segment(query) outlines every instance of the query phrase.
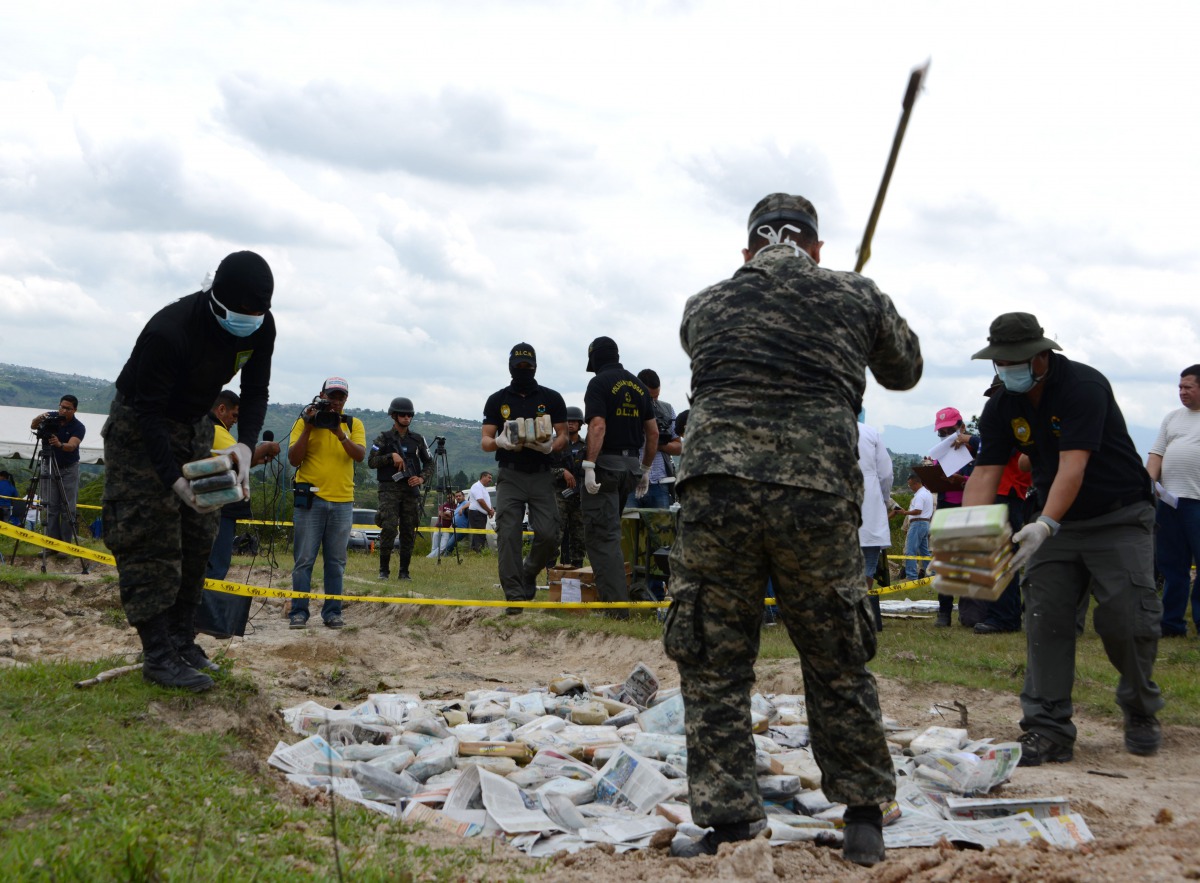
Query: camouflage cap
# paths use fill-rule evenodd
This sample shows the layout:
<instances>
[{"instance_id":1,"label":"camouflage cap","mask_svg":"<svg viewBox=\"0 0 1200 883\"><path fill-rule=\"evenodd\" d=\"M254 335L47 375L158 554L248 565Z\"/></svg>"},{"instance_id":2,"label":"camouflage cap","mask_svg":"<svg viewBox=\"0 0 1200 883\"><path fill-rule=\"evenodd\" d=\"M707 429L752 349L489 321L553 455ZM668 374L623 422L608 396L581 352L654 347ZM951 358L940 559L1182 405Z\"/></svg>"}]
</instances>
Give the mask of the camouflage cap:
<instances>
[{"instance_id":1,"label":"camouflage cap","mask_svg":"<svg viewBox=\"0 0 1200 883\"><path fill-rule=\"evenodd\" d=\"M972 359L998 360L1019 362L1028 360L1039 353L1048 350L1062 350L1058 344L1044 335L1044 330L1034 315L1022 312L1000 314L991 324L989 330L989 345L973 355Z\"/></svg>"},{"instance_id":2,"label":"camouflage cap","mask_svg":"<svg viewBox=\"0 0 1200 883\"><path fill-rule=\"evenodd\" d=\"M773 193L761 199L751 211L748 222L748 230L752 233L765 224L776 227L779 222L805 225L815 236L818 232L817 211L811 202L802 196L779 193Z\"/></svg>"}]
</instances>

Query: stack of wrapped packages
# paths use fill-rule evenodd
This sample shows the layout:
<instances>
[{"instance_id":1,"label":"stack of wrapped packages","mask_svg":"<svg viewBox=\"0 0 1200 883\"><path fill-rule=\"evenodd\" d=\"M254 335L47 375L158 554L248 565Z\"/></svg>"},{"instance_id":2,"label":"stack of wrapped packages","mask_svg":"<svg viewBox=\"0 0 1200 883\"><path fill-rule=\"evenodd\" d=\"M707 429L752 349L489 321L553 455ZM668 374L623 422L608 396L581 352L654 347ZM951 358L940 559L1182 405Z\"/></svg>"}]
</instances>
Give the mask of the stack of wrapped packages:
<instances>
[{"instance_id":1,"label":"stack of wrapped packages","mask_svg":"<svg viewBox=\"0 0 1200 883\"><path fill-rule=\"evenodd\" d=\"M392 817L472 836L497 837L537 858L608 843L616 851L668 847L675 836L696 838L705 831L693 824L687 797L687 748L683 730L683 701L678 688L662 689L651 669L639 663L623 683L591 687L582 676L564 674L533 690L480 689L456 698L377 692L355 707L331 709L310 700L282 711L285 722L304 739L290 745L279 742L268 761L298 787L320 789ZM930 846L945 838L988 848L1003 839L1075 844L1091 836L1063 798L961 801L987 794L1005 782L1021 757L1019 744L969 740L966 729L910 729L884 718L898 784L897 800L884 808L886 846ZM804 696L793 694L753 694L751 706L752 744L772 847L805 841L839 846L843 806L827 799L821 789L821 773L811 753ZM1062 814L1073 823L1068 829L1049 817Z\"/></svg>"},{"instance_id":2,"label":"stack of wrapped packages","mask_svg":"<svg viewBox=\"0 0 1200 883\"><path fill-rule=\"evenodd\" d=\"M1000 596L1012 578L1013 545L1007 505L1001 504L962 508L945 508L936 510L930 526L929 541L933 560L931 566L935 574L933 586L938 593L993 601Z\"/></svg>"}]
</instances>

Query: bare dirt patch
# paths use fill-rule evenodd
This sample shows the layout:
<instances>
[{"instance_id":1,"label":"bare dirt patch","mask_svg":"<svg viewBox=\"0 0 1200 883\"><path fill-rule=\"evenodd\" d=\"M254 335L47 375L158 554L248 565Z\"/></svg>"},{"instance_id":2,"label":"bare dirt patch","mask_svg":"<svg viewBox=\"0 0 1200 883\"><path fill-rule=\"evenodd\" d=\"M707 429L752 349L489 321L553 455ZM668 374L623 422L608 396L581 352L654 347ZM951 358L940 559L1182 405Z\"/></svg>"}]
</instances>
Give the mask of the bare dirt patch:
<instances>
[{"instance_id":1,"label":"bare dirt patch","mask_svg":"<svg viewBox=\"0 0 1200 883\"><path fill-rule=\"evenodd\" d=\"M1098 842L1079 852L1029 847L1003 847L983 852L947 848L893 850L884 864L868 871L845 864L835 850L806 846L769 849L763 841L726 848L716 857L681 861L656 850L617 855L600 848L538 864L502 845L468 879L542 874L551 881L843 880L1024 880L1134 879L1148 881L1200 878L1200 730L1165 726L1163 750L1154 758L1137 758L1124 752L1121 730L1108 721L1077 715L1080 735L1073 764L1018 769L1003 795L1065 795L1085 816ZM146 715L166 725L235 733L249 747L230 760L274 779L264 760L277 738L289 738L275 710L308 698L330 705L354 703L371 691L404 690L431 697L457 695L475 687L500 684L517 688L538 687L555 675L568 670L599 684L623 679L638 661L648 663L667 684L674 680L674 668L657 643L601 634L538 631L497 617L491 610L348 604L345 630L328 630L317 624L303 631L289 630L279 602L256 603L247 637L227 642L200 639L212 656L224 655L262 691L243 713L229 712L214 695L180 710L152 702ZM0 666L42 660L133 660L139 648L136 633L124 623L110 568L96 566L91 575L74 574L64 581L36 581L17 587L0 583ZM881 680L884 713L914 727L940 722L931 707L959 700L968 707L971 735L1010 739L1018 735L1016 697L1011 694ZM786 660L761 665L759 690L802 692L798 661ZM462 842L450 835L426 830L414 836L439 847ZM281 789L282 799L310 802L314 797Z\"/></svg>"}]
</instances>

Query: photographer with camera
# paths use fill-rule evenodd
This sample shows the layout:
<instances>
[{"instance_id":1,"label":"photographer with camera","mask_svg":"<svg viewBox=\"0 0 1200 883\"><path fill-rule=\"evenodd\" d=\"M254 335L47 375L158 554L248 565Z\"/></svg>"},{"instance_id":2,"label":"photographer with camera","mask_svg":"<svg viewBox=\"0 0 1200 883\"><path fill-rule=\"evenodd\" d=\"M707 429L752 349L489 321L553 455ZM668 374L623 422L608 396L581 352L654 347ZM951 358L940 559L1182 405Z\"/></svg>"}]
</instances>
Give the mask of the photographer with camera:
<instances>
[{"instance_id":1,"label":"photographer with camera","mask_svg":"<svg viewBox=\"0 0 1200 883\"><path fill-rule=\"evenodd\" d=\"M42 475L39 492L47 513L46 535L56 539L73 539L75 535L74 523L78 490L80 457L78 449L85 435L85 427L75 416L79 400L73 395L63 395L56 411L48 411L33 418L31 428L50 449L57 473L61 479L61 491L50 475ZM62 523L65 519L69 523L65 531Z\"/></svg>"},{"instance_id":2,"label":"photographer with camera","mask_svg":"<svg viewBox=\"0 0 1200 883\"><path fill-rule=\"evenodd\" d=\"M667 478L673 478L675 471L671 456L682 454L682 442L675 430L675 414L673 406L659 398L661 382L658 374L653 369L644 369L636 375L642 381L651 397L654 416L659 432L658 447L649 471L649 488L646 494L637 497L636 491L629 496L626 507L667 509L672 501L671 482L663 482Z\"/></svg>"},{"instance_id":3,"label":"photographer with camera","mask_svg":"<svg viewBox=\"0 0 1200 883\"><path fill-rule=\"evenodd\" d=\"M258 438L266 411L275 329L270 310L274 278L264 258L246 250L227 256L218 267L211 287L179 299L157 312L146 324L116 382L117 393L102 431L106 472L102 514L104 538L117 562L121 599L128 621L137 629L143 648L143 678L161 685L198 691L213 687L213 681L202 669L215 667L194 640L194 620L219 519L217 512L199 504L181 465L210 456L215 433L207 415L218 392L240 371L241 407L240 442L229 452L237 460L237 482L248 491L251 448Z\"/></svg>"},{"instance_id":4,"label":"photographer with camera","mask_svg":"<svg viewBox=\"0 0 1200 883\"><path fill-rule=\"evenodd\" d=\"M583 462L586 458L586 441L580 434L584 414L579 407L571 406L566 409L568 441L563 450L552 455L552 475L554 479L560 519L560 536L559 543L560 561L575 568L582 567L586 552L581 503L581 493L583 486Z\"/></svg>"},{"instance_id":5,"label":"photographer with camera","mask_svg":"<svg viewBox=\"0 0 1200 883\"><path fill-rule=\"evenodd\" d=\"M348 382L337 376L326 379L318 397L304 409L291 430L288 462L297 469L294 480L294 563L292 589L299 592L311 592L311 576L318 552L323 554L323 589L326 595L341 595L348 543L353 522L354 464L366 458L365 430L361 420L342 414L348 395ZM322 619L328 628L343 628L342 601L328 598L322 605ZM292 599L288 626L293 629L305 629L309 616L309 599Z\"/></svg>"},{"instance_id":6,"label":"photographer with camera","mask_svg":"<svg viewBox=\"0 0 1200 883\"><path fill-rule=\"evenodd\" d=\"M379 488L379 522L381 529L378 548L380 557L379 580L390 578L390 561L393 544L399 528L399 561L398 580L411 580L409 570L420 514L420 489L434 475L434 460L422 435L409 430L415 411L412 401L405 397L395 397L389 406L388 412L393 421L392 428L381 433L372 443L368 457L368 466L376 469Z\"/></svg>"}]
</instances>

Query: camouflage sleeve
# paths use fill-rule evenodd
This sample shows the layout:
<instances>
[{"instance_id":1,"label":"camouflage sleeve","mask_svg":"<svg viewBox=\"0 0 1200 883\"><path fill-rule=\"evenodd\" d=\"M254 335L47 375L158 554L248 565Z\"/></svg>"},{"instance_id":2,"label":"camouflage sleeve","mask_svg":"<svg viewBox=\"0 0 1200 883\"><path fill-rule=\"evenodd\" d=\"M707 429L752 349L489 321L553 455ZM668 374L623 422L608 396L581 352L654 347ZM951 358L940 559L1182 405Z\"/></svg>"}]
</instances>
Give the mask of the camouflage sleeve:
<instances>
[{"instance_id":1,"label":"camouflage sleeve","mask_svg":"<svg viewBox=\"0 0 1200 883\"><path fill-rule=\"evenodd\" d=\"M889 390L905 390L914 388L923 373L923 363L918 338L898 312L889 296L880 292L880 325L875 341L868 358L868 364L872 374L880 385Z\"/></svg>"},{"instance_id":2,"label":"camouflage sleeve","mask_svg":"<svg viewBox=\"0 0 1200 883\"><path fill-rule=\"evenodd\" d=\"M390 447L384 434L380 434L372 443L368 451L367 463L369 468L378 469L391 465L391 458L388 449Z\"/></svg>"}]
</instances>

